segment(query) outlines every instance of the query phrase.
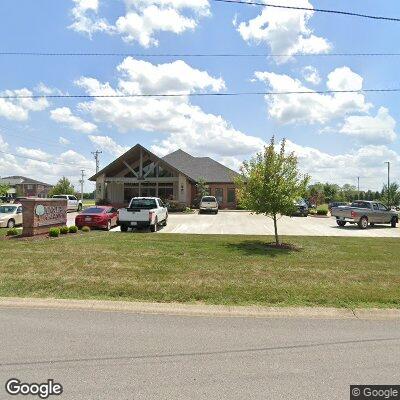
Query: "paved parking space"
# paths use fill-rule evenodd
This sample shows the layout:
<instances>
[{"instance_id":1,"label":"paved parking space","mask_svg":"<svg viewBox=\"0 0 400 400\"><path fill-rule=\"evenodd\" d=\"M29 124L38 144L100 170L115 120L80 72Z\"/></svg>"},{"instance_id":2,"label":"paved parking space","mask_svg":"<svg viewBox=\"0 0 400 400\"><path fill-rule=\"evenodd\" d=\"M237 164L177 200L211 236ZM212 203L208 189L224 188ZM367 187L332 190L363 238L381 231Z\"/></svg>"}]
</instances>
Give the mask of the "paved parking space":
<instances>
[{"instance_id":1,"label":"paved parking space","mask_svg":"<svg viewBox=\"0 0 400 400\"><path fill-rule=\"evenodd\" d=\"M273 235L273 221L269 218L259 215L253 215L249 212L237 211L221 211L218 215L210 214L170 214L167 227L160 229L159 233L200 234L231 234L254 235ZM284 235L315 236L347 236L370 237L400 237L400 228L394 229L387 225L377 226L365 230L361 230L356 226L347 226L343 228L339 228L333 218L301 217L282 217L279 221L279 234ZM74 224L76 213L68 213L68 224L69 226ZM119 231L119 227L112 230Z\"/></svg>"}]
</instances>

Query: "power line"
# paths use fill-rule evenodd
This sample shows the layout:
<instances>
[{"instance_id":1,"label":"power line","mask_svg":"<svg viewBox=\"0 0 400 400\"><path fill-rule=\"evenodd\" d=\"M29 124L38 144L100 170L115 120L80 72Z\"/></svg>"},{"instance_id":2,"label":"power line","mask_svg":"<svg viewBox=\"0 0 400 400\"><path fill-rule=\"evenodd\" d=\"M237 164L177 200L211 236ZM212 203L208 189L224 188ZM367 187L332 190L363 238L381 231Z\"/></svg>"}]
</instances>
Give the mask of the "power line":
<instances>
[{"instance_id":1,"label":"power line","mask_svg":"<svg viewBox=\"0 0 400 400\"><path fill-rule=\"evenodd\" d=\"M211 93L177 93L155 94L105 94L83 95L1 95L0 99L10 100L25 99L39 99L43 98L48 99L72 98L83 99L108 98L141 98L188 97L207 97L212 96L217 97L240 96L268 96L291 95L333 94L356 93L381 93L400 92L400 88L387 89L371 89L349 90L332 90L310 91L284 91L278 92L274 91L268 92L233 92Z\"/></svg>"},{"instance_id":2,"label":"power line","mask_svg":"<svg viewBox=\"0 0 400 400\"><path fill-rule=\"evenodd\" d=\"M169 53L154 53L150 54L122 52L123 53L102 53L80 52L0 52L0 56L27 56L60 57L129 57L142 58L165 57L179 58L192 57L218 57L222 58L237 57L289 57L368 57L396 57L400 56L400 53L361 52L355 53L341 52L343 53L331 53L309 54L304 53L284 54L260 53Z\"/></svg>"},{"instance_id":3,"label":"power line","mask_svg":"<svg viewBox=\"0 0 400 400\"><path fill-rule=\"evenodd\" d=\"M308 11L335 14L364 18L378 20L392 21L396 22L400 22L400 18L380 16L370 15L358 13L339 10L320 9L316 8L302 7L291 6L266 3L245 1L237 0L214 0L212 1L217 2L235 4L253 5L267 7L285 9L295 10L302 11Z\"/></svg>"}]
</instances>

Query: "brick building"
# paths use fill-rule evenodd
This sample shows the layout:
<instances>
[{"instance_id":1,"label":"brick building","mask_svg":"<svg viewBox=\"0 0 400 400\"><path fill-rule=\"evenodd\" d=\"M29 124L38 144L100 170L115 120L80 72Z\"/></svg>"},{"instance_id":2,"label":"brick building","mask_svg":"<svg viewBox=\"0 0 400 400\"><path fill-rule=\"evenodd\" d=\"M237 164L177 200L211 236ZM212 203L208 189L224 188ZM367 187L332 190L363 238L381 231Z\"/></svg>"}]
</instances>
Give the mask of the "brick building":
<instances>
[{"instance_id":1,"label":"brick building","mask_svg":"<svg viewBox=\"0 0 400 400\"><path fill-rule=\"evenodd\" d=\"M7 177L0 178L0 183L10 186L8 193L8 197L35 197L44 198L48 197L49 192L53 186L49 184L25 177L21 176L11 176Z\"/></svg>"}]
</instances>

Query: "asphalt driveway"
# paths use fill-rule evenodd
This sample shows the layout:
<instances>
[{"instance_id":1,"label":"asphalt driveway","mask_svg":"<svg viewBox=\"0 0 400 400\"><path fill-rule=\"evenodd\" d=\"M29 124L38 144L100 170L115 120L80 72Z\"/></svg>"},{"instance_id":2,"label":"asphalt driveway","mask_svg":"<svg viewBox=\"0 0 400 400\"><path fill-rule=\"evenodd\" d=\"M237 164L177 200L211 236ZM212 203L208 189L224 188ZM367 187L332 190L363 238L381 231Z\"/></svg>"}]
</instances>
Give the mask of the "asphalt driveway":
<instances>
[{"instance_id":1,"label":"asphalt driveway","mask_svg":"<svg viewBox=\"0 0 400 400\"><path fill-rule=\"evenodd\" d=\"M160 229L159 233L198 234L230 234L253 235L273 235L273 221L269 218L259 215L252 215L251 213L243 211L220 211L218 215L210 214L170 214L167 227ZM400 237L400 226L395 229L387 225L376 226L372 228L370 227L366 230L361 230L356 226L351 225L341 228L337 226L334 218L310 217L282 217L279 221L279 234L284 235L309 236L347 236L370 237ZM68 213L68 225L73 225L75 219L76 213ZM119 227L112 230L119 231Z\"/></svg>"}]
</instances>

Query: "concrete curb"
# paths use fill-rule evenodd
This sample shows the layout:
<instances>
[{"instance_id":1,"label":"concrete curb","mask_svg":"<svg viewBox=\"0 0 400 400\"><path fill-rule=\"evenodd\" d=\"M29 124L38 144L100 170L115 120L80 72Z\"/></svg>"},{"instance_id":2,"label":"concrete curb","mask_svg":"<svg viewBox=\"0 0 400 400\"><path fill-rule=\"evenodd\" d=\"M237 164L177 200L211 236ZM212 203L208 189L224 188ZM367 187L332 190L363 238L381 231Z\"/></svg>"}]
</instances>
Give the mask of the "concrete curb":
<instances>
[{"instance_id":1,"label":"concrete curb","mask_svg":"<svg viewBox=\"0 0 400 400\"><path fill-rule=\"evenodd\" d=\"M95 311L122 312L142 314L157 314L191 316L239 317L276 318L295 318L318 319L344 319L381 320L393 319L400 320L400 309L357 309L313 307L276 307L242 306L206 305L193 304L130 302L120 301L82 300L50 299L21 298L0 298L0 308L44 309L80 310Z\"/></svg>"}]
</instances>

